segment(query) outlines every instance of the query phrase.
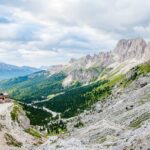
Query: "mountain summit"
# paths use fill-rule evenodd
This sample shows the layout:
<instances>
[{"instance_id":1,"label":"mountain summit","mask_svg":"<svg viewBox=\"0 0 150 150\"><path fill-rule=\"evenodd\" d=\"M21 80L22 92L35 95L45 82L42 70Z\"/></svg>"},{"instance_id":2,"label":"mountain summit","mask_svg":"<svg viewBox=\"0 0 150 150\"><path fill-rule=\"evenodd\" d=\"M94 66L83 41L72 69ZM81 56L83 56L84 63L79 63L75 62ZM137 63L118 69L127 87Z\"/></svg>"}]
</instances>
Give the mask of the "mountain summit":
<instances>
[{"instance_id":1,"label":"mountain summit","mask_svg":"<svg viewBox=\"0 0 150 150\"><path fill-rule=\"evenodd\" d=\"M147 52L146 48L147 50L148 48L150 52L150 50L147 43L142 39L140 38L135 38L137 39L133 39L127 40L123 39L119 41L116 47L113 51L114 53L118 55L119 59L120 62L121 60L121 62L126 60L135 59L139 60L140 59L146 59L144 58Z\"/></svg>"}]
</instances>

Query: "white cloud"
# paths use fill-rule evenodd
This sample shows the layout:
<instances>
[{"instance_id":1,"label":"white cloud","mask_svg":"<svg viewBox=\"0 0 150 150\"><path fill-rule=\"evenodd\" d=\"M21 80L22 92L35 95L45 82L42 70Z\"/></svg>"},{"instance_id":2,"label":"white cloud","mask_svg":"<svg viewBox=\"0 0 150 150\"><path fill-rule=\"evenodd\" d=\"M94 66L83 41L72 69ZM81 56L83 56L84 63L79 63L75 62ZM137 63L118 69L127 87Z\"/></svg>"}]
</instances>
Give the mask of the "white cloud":
<instances>
[{"instance_id":1,"label":"white cloud","mask_svg":"<svg viewBox=\"0 0 150 150\"><path fill-rule=\"evenodd\" d=\"M146 0L92 0L42 0L15 0L11 1L7 0L0 0L0 32L1 30L0 39L0 60L9 63L20 65L27 65L36 66L56 64L66 62L72 57L79 57L91 53L97 52L101 50L111 50L120 38L132 38L138 36L148 39L150 39L150 20L149 16L150 12L150 1Z\"/></svg>"},{"instance_id":2,"label":"white cloud","mask_svg":"<svg viewBox=\"0 0 150 150\"><path fill-rule=\"evenodd\" d=\"M16 24L0 24L0 38L1 42L3 39L4 41L11 40L15 39L18 31L19 30L19 26Z\"/></svg>"}]
</instances>

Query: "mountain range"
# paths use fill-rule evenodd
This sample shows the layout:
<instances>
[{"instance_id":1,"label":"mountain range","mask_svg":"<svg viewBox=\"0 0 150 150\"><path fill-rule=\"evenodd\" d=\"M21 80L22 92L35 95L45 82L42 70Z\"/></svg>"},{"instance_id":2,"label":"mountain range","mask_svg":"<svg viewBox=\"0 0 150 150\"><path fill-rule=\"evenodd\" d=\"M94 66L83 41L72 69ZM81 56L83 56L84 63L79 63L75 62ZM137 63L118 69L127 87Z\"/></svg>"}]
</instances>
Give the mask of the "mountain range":
<instances>
[{"instance_id":1,"label":"mountain range","mask_svg":"<svg viewBox=\"0 0 150 150\"><path fill-rule=\"evenodd\" d=\"M4 63L0 63L0 80L2 80L16 77L23 76L39 71L40 69L30 67L24 66L20 67Z\"/></svg>"},{"instance_id":2,"label":"mountain range","mask_svg":"<svg viewBox=\"0 0 150 150\"><path fill-rule=\"evenodd\" d=\"M49 67L45 70L40 70L36 72L23 76L1 81L0 84L0 90L9 93L11 99L15 100L15 103L7 103L3 105L0 110L3 115L5 114L7 119L0 121L0 144L4 145L5 150L10 148L13 150L17 147L30 150L41 150L56 149L60 150L81 149L92 150L100 149L104 150L137 149L148 149L150 146L149 140L150 134L150 98L150 43L140 38L134 39L121 39L113 50L93 55L88 55L78 59L72 59L65 65L57 65ZM49 139L47 141L47 135Z\"/></svg>"},{"instance_id":3,"label":"mountain range","mask_svg":"<svg viewBox=\"0 0 150 150\"><path fill-rule=\"evenodd\" d=\"M23 99L38 100L42 97L46 98L49 94L56 93L65 89L76 86L89 84L102 78L104 79L116 74L124 74L132 68L137 65L146 62L150 57L150 45L148 41L148 43L144 40L140 38L132 39L127 40L123 39L119 41L115 48L109 52L101 52L92 56L88 55L79 59L71 59L67 65L57 65L49 67L49 69L32 74L26 76L8 80L8 81L0 83L0 88L6 90L11 89L10 95L16 95L17 90L17 97L12 98L23 100ZM28 68L23 68L25 67L19 68L17 66L18 72L21 74L25 73L34 72L38 69ZM12 67L10 71L17 72L13 70L17 67ZM29 90L32 96L31 98L29 95ZM4 67L6 69L10 67ZM19 70L24 70L24 72L22 71ZM56 86L56 91L55 89ZM59 86L59 91L58 89Z\"/></svg>"},{"instance_id":4,"label":"mountain range","mask_svg":"<svg viewBox=\"0 0 150 150\"><path fill-rule=\"evenodd\" d=\"M64 79L64 86L69 85L76 80L84 83L89 82L95 78L97 79L102 71L107 69L111 69L112 71L110 72L114 72L118 70L121 72L119 73L125 73L133 67L150 59L150 43L146 43L143 39L137 38L138 39L134 39L126 40L124 39L119 41L115 48L112 51L108 52L100 52L99 54L92 56L88 55L85 57L76 60L70 61L70 63L66 66L64 66L66 73L67 71L67 77L65 81Z\"/></svg>"},{"instance_id":5,"label":"mountain range","mask_svg":"<svg viewBox=\"0 0 150 150\"><path fill-rule=\"evenodd\" d=\"M73 82L78 81L84 84L88 83L98 78L102 71L106 70L107 69L105 68L113 70L111 71L119 70L121 74L122 73L125 73L133 67L139 64L147 61L150 57L150 42L147 42L141 38L137 38L133 39L127 39L129 40L124 39L120 40L112 51L106 52L100 52L99 54L89 55L86 56L79 59L71 59L67 65L57 65L46 68L49 73L50 74L54 74L63 71L67 76L65 80L63 82L63 86L70 86Z\"/></svg>"}]
</instances>

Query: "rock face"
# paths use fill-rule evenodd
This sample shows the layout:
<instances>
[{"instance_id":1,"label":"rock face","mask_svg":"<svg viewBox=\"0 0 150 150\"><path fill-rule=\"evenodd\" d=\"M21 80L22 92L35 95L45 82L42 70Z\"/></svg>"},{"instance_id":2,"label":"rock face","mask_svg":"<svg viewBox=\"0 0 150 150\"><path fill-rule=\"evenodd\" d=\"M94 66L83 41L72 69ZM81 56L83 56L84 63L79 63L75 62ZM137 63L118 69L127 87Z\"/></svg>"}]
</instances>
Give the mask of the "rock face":
<instances>
[{"instance_id":1,"label":"rock face","mask_svg":"<svg viewBox=\"0 0 150 150\"><path fill-rule=\"evenodd\" d=\"M29 129L30 127L30 121L27 117L24 111L21 111L18 116L18 121L20 126L24 129Z\"/></svg>"},{"instance_id":2,"label":"rock face","mask_svg":"<svg viewBox=\"0 0 150 150\"><path fill-rule=\"evenodd\" d=\"M67 77L64 81L63 85L65 86L69 86L73 81L77 81L84 84L84 83L88 83L93 80L98 78L99 75L103 70L105 68L109 65L114 62L112 53L110 52L102 52L100 53L96 55L96 54L92 56L88 55L85 57L75 60L71 60L67 68L66 67L66 72L68 76Z\"/></svg>"},{"instance_id":3,"label":"rock face","mask_svg":"<svg viewBox=\"0 0 150 150\"><path fill-rule=\"evenodd\" d=\"M139 38L135 39L127 40L123 39L119 41L116 47L113 51L117 56L118 54L119 61L123 62L124 61L132 59L142 59L146 52L146 48L148 48L148 47L147 43L142 39L137 39Z\"/></svg>"},{"instance_id":4,"label":"rock face","mask_svg":"<svg viewBox=\"0 0 150 150\"><path fill-rule=\"evenodd\" d=\"M70 62L70 66L72 66L72 67L77 69L78 68L82 67L86 69L87 69L94 66L97 67L103 67L107 66L111 63L113 62L112 56L111 52L108 52L104 53L106 52L102 52L100 53L96 55L96 54L92 56L90 55L88 55L79 59L75 60Z\"/></svg>"},{"instance_id":5,"label":"rock face","mask_svg":"<svg viewBox=\"0 0 150 150\"><path fill-rule=\"evenodd\" d=\"M58 72L60 72L64 70L66 70L64 69L68 66L64 65L54 65L50 67L49 66L48 70L50 74L54 74Z\"/></svg>"}]
</instances>

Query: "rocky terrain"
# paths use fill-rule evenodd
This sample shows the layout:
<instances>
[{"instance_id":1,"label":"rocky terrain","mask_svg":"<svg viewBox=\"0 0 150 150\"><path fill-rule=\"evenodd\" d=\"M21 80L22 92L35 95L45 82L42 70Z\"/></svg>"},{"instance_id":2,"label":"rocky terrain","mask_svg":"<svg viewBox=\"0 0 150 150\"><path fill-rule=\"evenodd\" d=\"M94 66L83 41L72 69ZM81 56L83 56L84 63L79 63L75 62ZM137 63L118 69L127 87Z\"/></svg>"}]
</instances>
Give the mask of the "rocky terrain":
<instances>
[{"instance_id":1,"label":"rocky terrain","mask_svg":"<svg viewBox=\"0 0 150 150\"><path fill-rule=\"evenodd\" d=\"M19 106L11 102L12 103L8 103L0 104L0 150L31 150L42 142L42 139L40 139L40 140L28 132L31 128L29 119L26 116L24 111L19 108Z\"/></svg>"},{"instance_id":2,"label":"rocky terrain","mask_svg":"<svg viewBox=\"0 0 150 150\"><path fill-rule=\"evenodd\" d=\"M109 97L103 102L98 102L94 105L90 111L86 111L79 116L71 119L68 124L69 132L62 136L55 136L50 138L44 145L40 146L37 150L54 150L58 149L63 150L91 150L89 149L98 150L141 150L146 150L150 149L150 89L150 74L145 75L147 76L142 76L138 79L131 83L130 86L124 89L121 89L116 86L113 91L113 94ZM74 125L80 120L81 124L82 122L83 127L79 128L75 128Z\"/></svg>"}]
</instances>

